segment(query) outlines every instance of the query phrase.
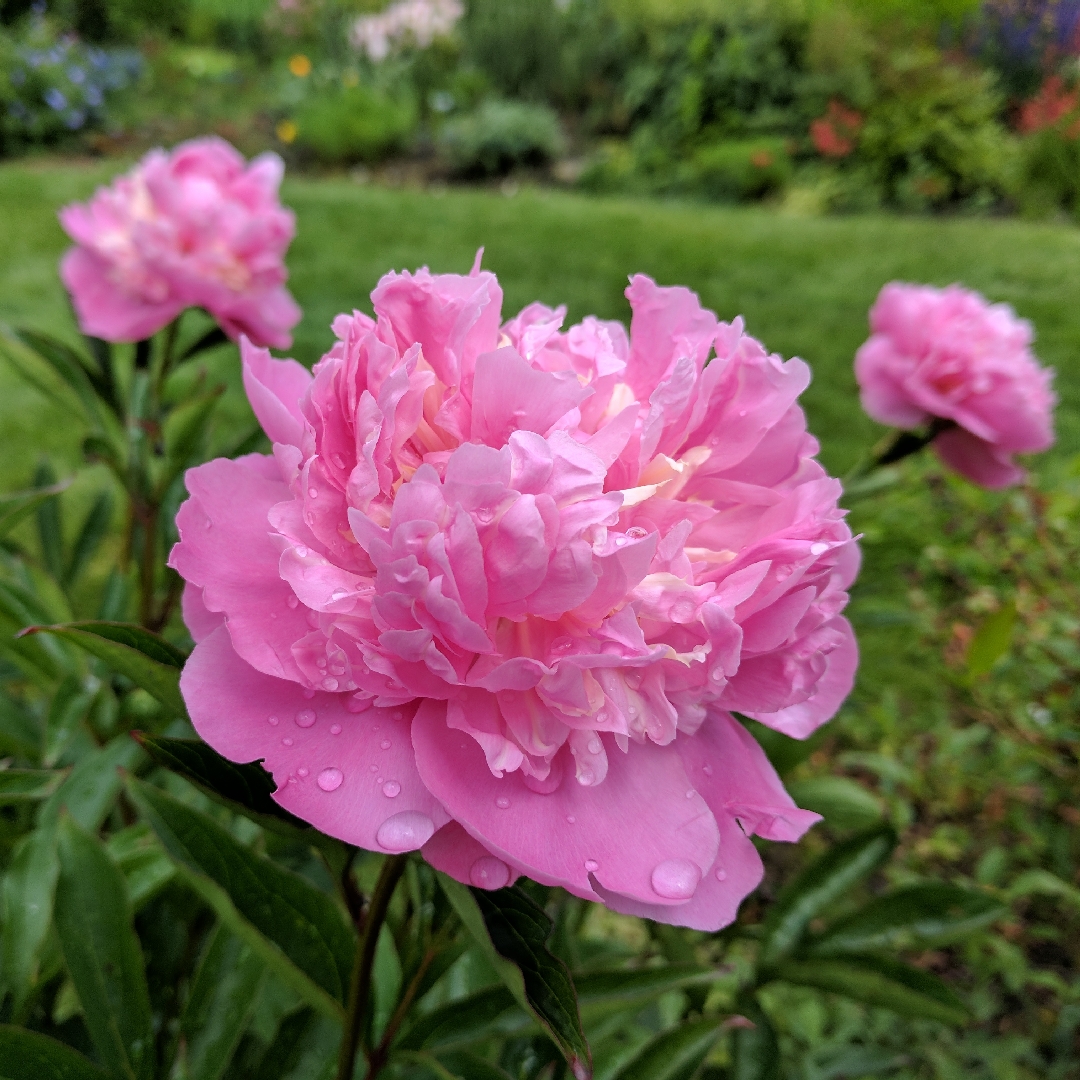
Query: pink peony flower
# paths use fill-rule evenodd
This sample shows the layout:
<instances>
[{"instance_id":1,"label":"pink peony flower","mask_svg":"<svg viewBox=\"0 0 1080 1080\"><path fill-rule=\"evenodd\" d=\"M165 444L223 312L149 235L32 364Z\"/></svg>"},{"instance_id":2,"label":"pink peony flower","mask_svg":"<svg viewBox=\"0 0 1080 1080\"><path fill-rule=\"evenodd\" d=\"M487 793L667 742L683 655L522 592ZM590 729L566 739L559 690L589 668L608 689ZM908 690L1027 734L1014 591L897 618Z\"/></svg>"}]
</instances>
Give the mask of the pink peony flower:
<instances>
[{"instance_id":1,"label":"pink peony flower","mask_svg":"<svg viewBox=\"0 0 1080 1080\"><path fill-rule=\"evenodd\" d=\"M183 611L197 645L180 684L199 734L233 761L263 760L275 777L279 803L326 832L375 852L421 851L433 865L464 882L497 889L522 874L623 911L705 930L726 925L763 873L750 834L793 842L818 818L795 806L755 741L731 715L732 709L801 739L834 714L851 688L858 655L843 609L860 557L837 503L841 486L821 469L797 399L810 380L806 364L769 355L735 323L722 324L688 291L635 276L627 292L633 311L632 328L591 318L563 333L564 311L533 304L502 327L497 278L476 268L470 276L389 273L373 292L376 321L358 312L335 319L336 343L311 373L243 342L244 386L275 451L191 469L171 564L187 579Z\"/></svg>"},{"instance_id":2,"label":"pink peony flower","mask_svg":"<svg viewBox=\"0 0 1080 1080\"><path fill-rule=\"evenodd\" d=\"M854 367L864 408L875 421L910 430L938 417L955 423L934 438L933 445L942 462L973 481L989 488L1004 487L1022 480L1026 472L1013 462L1013 454L1043 451L1053 443L1052 414L1056 399L1050 388L1054 372L1039 366L1029 347L1034 337L1029 323L1018 318L1007 304L990 305L981 295L955 285L942 289L892 282L883 288L870 313L871 337L858 351Z\"/></svg>"},{"instance_id":3,"label":"pink peony flower","mask_svg":"<svg viewBox=\"0 0 1080 1080\"><path fill-rule=\"evenodd\" d=\"M89 203L68 205L59 214L64 229L77 244L63 257L60 274L73 300L82 332L111 341L135 341L152 335L189 307L204 307L232 338L243 334L260 344L283 348L291 345L290 331L302 314L284 285L287 273L282 259L294 233L294 215L280 205L277 194L283 167L277 155L264 154L247 165L237 151L221 138L211 137L183 143L172 151L153 150L129 173L97 191Z\"/></svg>"}]
</instances>

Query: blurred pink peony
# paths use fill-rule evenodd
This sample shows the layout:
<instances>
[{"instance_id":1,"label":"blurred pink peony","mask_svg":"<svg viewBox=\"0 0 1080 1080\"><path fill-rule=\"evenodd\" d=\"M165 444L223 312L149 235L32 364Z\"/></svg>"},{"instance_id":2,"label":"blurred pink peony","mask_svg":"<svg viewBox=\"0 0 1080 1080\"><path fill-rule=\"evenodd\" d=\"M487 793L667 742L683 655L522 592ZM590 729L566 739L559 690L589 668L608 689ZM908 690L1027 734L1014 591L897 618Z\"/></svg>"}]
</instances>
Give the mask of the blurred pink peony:
<instances>
[{"instance_id":1,"label":"blurred pink peony","mask_svg":"<svg viewBox=\"0 0 1080 1080\"><path fill-rule=\"evenodd\" d=\"M628 289L633 326L590 318L562 333L565 312L534 304L500 327L501 291L494 275L475 268L471 276L390 273L372 293L377 322L355 311L333 323L338 341L311 373L244 343L242 349L248 398L274 446L273 456L214 461L190 471L171 564L185 577L184 614L197 644L180 684L199 734L233 761L262 758L275 777L279 803L324 831L375 852L421 849L431 864L464 882L495 889L523 874L622 911L707 930L729 923L763 871L750 834L793 842L818 818L795 806L760 749L729 709L801 739L834 714L851 688L858 655L843 609L860 557L837 503L841 486L821 469L797 399L810 380L805 363L771 356L736 323L720 324L691 292L635 277Z\"/></svg>"},{"instance_id":2,"label":"blurred pink peony","mask_svg":"<svg viewBox=\"0 0 1080 1080\"><path fill-rule=\"evenodd\" d=\"M932 445L944 463L971 480L988 488L1004 487L1022 480L1026 473L1013 462L1013 454L1046 450L1053 442L1052 414L1056 399L1050 388L1054 372L1039 366L1029 347L1034 337L1029 323L1019 319L1007 304L990 305L981 295L955 285L943 289L893 282L883 288L870 313L871 337L858 351L854 366L864 408L875 421L910 430L938 418L956 423L935 437Z\"/></svg>"},{"instance_id":3,"label":"blurred pink peony","mask_svg":"<svg viewBox=\"0 0 1080 1080\"><path fill-rule=\"evenodd\" d=\"M279 204L278 192L283 166L277 155L264 154L247 165L241 155L223 139L212 137L185 142L169 153L154 149L133 170L97 191L89 203L68 205L60 213L61 224L77 246L68 251L61 262L61 276L72 297L82 332L111 341L135 341L152 335L189 307L204 307L233 339L243 334L260 344L282 348L291 345L290 331L302 314L284 285L287 273L282 259L294 233L294 215Z\"/></svg>"}]
</instances>

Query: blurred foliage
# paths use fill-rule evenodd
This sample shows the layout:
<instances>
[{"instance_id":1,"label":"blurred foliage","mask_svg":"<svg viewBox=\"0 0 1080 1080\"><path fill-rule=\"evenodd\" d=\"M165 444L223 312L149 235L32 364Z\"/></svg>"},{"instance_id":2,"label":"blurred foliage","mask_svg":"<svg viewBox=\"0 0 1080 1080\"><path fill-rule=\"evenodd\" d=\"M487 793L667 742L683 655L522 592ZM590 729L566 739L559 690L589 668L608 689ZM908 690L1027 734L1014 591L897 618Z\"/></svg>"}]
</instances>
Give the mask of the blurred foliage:
<instances>
[{"instance_id":1,"label":"blurred foliage","mask_svg":"<svg viewBox=\"0 0 1080 1080\"><path fill-rule=\"evenodd\" d=\"M457 174L472 178L503 175L517 166L540 166L555 160L563 153L565 145L557 114L547 106L495 100L487 100L471 113L455 117L443 127L440 138L449 161Z\"/></svg>"}]
</instances>

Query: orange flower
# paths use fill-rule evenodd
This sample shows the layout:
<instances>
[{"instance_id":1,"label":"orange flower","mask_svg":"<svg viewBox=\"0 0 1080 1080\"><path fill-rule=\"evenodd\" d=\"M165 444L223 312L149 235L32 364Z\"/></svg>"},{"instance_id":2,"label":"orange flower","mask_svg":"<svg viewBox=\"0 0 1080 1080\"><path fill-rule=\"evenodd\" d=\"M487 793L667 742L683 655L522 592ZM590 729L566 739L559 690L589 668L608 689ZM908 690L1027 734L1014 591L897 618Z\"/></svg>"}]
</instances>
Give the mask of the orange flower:
<instances>
[{"instance_id":1,"label":"orange flower","mask_svg":"<svg viewBox=\"0 0 1080 1080\"><path fill-rule=\"evenodd\" d=\"M306 77L311 73L312 67L311 61L305 54L296 54L290 58L288 66L290 71L294 76L302 78Z\"/></svg>"}]
</instances>

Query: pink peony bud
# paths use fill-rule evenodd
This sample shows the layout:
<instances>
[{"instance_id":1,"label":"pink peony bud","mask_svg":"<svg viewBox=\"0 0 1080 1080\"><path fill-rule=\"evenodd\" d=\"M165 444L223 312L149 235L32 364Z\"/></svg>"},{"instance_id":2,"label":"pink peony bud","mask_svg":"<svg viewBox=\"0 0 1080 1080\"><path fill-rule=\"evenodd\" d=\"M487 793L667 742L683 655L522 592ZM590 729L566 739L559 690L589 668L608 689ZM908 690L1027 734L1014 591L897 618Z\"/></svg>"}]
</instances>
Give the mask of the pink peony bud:
<instances>
[{"instance_id":1,"label":"pink peony bud","mask_svg":"<svg viewBox=\"0 0 1080 1080\"><path fill-rule=\"evenodd\" d=\"M192 719L203 738L234 761L262 759L274 775L279 803L326 832L373 851L420 850L435 867L478 887L499 888L523 874L622 911L711 931L730 922L763 873L751 835L793 842L818 818L794 805L761 750L730 709L802 739L834 714L851 688L858 655L843 609L860 557L837 501L841 486L821 469L797 399L810 380L805 363L771 356L736 323L722 324L685 288L661 288L641 275L631 281L632 327L591 318L563 333L564 312L535 304L500 326L501 289L492 273L435 276L424 270L384 277L373 294L376 321L358 312L335 319L337 342L310 373L243 342L244 384L274 454L211 462L190 471L171 564L185 577L184 618L198 643L181 681Z\"/></svg>"},{"instance_id":2,"label":"pink peony bud","mask_svg":"<svg viewBox=\"0 0 1080 1080\"><path fill-rule=\"evenodd\" d=\"M1039 366L1030 349L1032 328L1005 304L990 305L982 296L954 284L944 289L893 282L883 288L870 313L871 337L858 351L854 365L864 410L880 423L911 429L938 418L955 423L936 437L932 443L942 462L976 483L989 488L1001 488L1022 480L1026 472L1013 462L1013 454L1043 451L1053 443L1052 412L1057 399L1050 388L1053 371Z\"/></svg>"},{"instance_id":3,"label":"pink peony bud","mask_svg":"<svg viewBox=\"0 0 1080 1080\"><path fill-rule=\"evenodd\" d=\"M135 168L108 187L100 188L88 203L67 205L59 215L64 229L77 244L62 258L61 276L72 297L82 332L111 341L133 341L149 337L188 307L203 307L233 339L243 334L259 344L283 348L291 345L290 331L302 314L284 285L287 274L282 258L294 234L294 215L279 204L278 193L283 167L277 155L264 154L247 165L234 148L220 138L212 137L185 142L169 153L154 149Z\"/></svg>"}]
</instances>

